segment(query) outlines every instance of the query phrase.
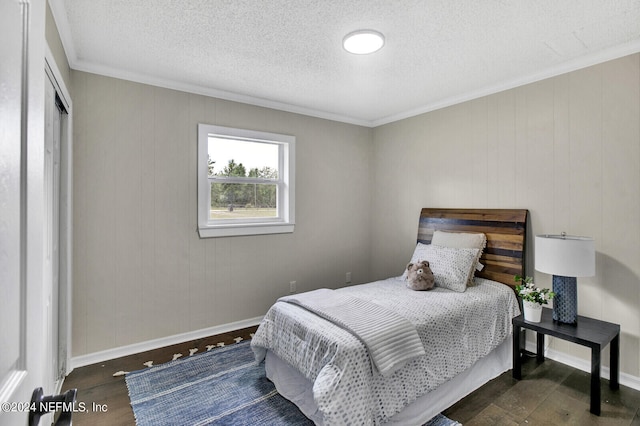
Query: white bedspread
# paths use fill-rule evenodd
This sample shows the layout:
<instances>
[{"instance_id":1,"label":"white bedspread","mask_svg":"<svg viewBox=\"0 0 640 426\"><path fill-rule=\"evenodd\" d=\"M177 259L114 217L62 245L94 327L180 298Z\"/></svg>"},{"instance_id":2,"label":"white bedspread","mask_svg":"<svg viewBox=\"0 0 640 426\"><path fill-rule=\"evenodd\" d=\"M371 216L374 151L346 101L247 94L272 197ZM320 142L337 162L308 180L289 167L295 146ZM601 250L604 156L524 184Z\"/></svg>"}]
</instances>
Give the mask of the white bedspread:
<instances>
[{"instance_id":1,"label":"white bedspread","mask_svg":"<svg viewBox=\"0 0 640 426\"><path fill-rule=\"evenodd\" d=\"M300 306L316 314L349 331L363 342L367 348L373 364L383 376L389 376L408 362L417 357L426 355L422 343L414 325L401 315L378 304L334 290L324 288L299 294L282 297L277 301L290 303Z\"/></svg>"},{"instance_id":2,"label":"white bedspread","mask_svg":"<svg viewBox=\"0 0 640 426\"><path fill-rule=\"evenodd\" d=\"M337 291L375 303L398 313L414 324L423 343L426 355L415 359L389 377L384 377L373 368L366 348L360 340L344 329L329 322L302 308L286 303L278 302L269 310L252 340L252 346L259 362L263 359L268 348L283 360L296 368L308 379L314 382L313 393L318 407L323 413L325 424L379 424L400 411L419 396L428 392L457 375L500 344L511 332L511 318L520 314L514 292L502 284L476 278L478 285L460 293L438 288L425 292L416 292L405 287L404 281L394 278L369 284L344 288Z\"/></svg>"}]
</instances>

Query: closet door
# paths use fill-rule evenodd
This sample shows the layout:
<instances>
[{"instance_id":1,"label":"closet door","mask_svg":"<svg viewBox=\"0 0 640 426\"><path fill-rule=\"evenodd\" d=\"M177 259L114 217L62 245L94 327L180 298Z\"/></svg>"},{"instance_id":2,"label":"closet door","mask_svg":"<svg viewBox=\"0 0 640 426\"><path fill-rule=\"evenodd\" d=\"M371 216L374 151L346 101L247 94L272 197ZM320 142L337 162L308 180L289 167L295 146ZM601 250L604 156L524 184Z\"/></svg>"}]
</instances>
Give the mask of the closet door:
<instances>
[{"instance_id":1,"label":"closet door","mask_svg":"<svg viewBox=\"0 0 640 426\"><path fill-rule=\"evenodd\" d=\"M56 384L56 389L60 386L65 375L65 357L61 357L60 326L65 324L60 322L60 304L61 300L60 271L61 262L60 249L61 207L60 203L61 191L61 143L63 114L67 114L48 74L45 83L45 130L44 153L44 252L44 287L47 292L46 297L47 310L45 319L48 323L47 332L47 345L48 351L47 358L51 360L49 375Z\"/></svg>"}]
</instances>

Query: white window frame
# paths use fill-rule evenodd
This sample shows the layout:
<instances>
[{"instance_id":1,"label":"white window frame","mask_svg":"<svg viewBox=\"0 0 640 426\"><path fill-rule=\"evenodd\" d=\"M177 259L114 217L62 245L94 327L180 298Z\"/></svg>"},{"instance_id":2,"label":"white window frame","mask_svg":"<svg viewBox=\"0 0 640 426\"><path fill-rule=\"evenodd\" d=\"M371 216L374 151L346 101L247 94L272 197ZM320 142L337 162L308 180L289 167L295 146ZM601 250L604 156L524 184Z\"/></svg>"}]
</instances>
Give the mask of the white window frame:
<instances>
[{"instance_id":1,"label":"white window frame","mask_svg":"<svg viewBox=\"0 0 640 426\"><path fill-rule=\"evenodd\" d=\"M295 136L225 127L200 123L198 127L198 231L201 238L290 233L294 232L295 220ZM277 180L271 180L252 178L209 178L208 158L209 160L208 145L210 136L216 136L229 139L277 144L279 148L278 153L279 168ZM277 185L277 217L271 218L255 218L224 220L210 218L211 194L210 186L212 182L222 180L229 183L271 183Z\"/></svg>"}]
</instances>

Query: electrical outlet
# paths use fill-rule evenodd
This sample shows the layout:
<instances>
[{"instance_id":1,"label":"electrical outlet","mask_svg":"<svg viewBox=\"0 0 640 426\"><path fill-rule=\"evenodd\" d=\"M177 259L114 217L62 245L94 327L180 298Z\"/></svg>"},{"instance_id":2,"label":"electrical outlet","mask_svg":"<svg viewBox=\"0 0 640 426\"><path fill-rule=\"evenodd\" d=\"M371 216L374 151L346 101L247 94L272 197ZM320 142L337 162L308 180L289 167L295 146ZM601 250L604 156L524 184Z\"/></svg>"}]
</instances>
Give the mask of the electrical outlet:
<instances>
[{"instance_id":1,"label":"electrical outlet","mask_svg":"<svg viewBox=\"0 0 640 426\"><path fill-rule=\"evenodd\" d=\"M296 293L296 289L297 283L296 281L290 281L290 293L292 294Z\"/></svg>"},{"instance_id":2,"label":"electrical outlet","mask_svg":"<svg viewBox=\"0 0 640 426\"><path fill-rule=\"evenodd\" d=\"M352 282L351 272L347 272L345 275L345 283L347 283L347 284Z\"/></svg>"}]
</instances>

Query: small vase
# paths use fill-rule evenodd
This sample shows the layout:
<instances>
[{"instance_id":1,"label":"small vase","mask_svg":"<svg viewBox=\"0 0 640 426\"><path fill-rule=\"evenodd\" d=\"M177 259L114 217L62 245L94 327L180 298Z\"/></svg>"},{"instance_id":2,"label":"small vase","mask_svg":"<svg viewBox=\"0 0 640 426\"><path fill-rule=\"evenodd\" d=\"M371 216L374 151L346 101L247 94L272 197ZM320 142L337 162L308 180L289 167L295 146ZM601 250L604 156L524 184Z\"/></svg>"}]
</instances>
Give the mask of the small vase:
<instances>
[{"instance_id":1,"label":"small vase","mask_svg":"<svg viewBox=\"0 0 640 426\"><path fill-rule=\"evenodd\" d=\"M524 316L525 321L538 323L541 321L542 309L542 305L538 303L529 301L523 300Z\"/></svg>"}]
</instances>

